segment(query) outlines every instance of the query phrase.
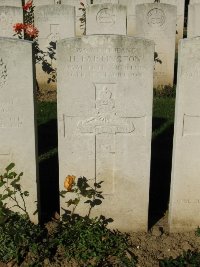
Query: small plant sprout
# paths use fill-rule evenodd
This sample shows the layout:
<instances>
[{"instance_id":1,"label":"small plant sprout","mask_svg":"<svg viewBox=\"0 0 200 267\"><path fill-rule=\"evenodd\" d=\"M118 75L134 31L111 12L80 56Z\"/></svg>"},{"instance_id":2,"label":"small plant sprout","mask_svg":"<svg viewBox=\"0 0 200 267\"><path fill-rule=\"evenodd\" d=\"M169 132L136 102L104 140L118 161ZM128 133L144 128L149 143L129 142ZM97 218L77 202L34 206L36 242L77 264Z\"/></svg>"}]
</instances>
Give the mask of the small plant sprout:
<instances>
[{"instance_id":1,"label":"small plant sprout","mask_svg":"<svg viewBox=\"0 0 200 267\"><path fill-rule=\"evenodd\" d=\"M74 214L76 209L82 198L84 198L84 203L89 204L89 208L87 216L89 217L91 212L91 209L96 206L101 204L104 197L103 198L102 191L97 190L101 188L102 181L98 182L99 183L95 182L92 188L89 184L89 183L88 179L86 177L82 177L78 178L76 183L76 177L73 175L68 175L65 179L64 184L64 188L67 189L60 192L60 196L64 198L67 193L74 193L75 197L70 199L66 202L68 207L73 205L72 211L70 211L71 215L71 218Z\"/></svg>"},{"instance_id":2,"label":"small plant sprout","mask_svg":"<svg viewBox=\"0 0 200 267\"><path fill-rule=\"evenodd\" d=\"M21 184L21 179L23 175L23 172L22 172L18 174L13 170L16 164L12 163L6 167L4 175L0 175L0 216L1 220L4 216L6 216L8 210L12 209L14 207L22 212L29 218L29 216L27 210L25 201L25 197L26 197L30 196L28 191L23 191L20 182Z\"/></svg>"}]
</instances>

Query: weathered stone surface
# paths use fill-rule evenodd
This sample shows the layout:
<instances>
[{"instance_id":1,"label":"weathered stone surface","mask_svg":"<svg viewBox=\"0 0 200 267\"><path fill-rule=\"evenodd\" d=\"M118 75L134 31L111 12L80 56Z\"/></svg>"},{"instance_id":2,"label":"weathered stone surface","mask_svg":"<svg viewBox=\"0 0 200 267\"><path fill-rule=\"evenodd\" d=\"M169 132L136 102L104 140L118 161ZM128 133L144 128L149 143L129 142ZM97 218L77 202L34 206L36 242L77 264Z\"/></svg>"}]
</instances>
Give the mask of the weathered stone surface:
<instances>
[{"instance_id":1,"label":"weathered stone surface","mask_svg":"<svg viewBox=\"0 0 200 267\"><path fill-rule=\"evenodd\" d=\"M200 89L200 38L185 39L180 42L179 49L178 74L177 95L175 117L174 135L171 185L170 208L169 217L170 231L173 232L195 230L200 224L200 215L199 211L200 205L200 199L199 195L200 189L200 111L199 99L200 95L199 87Z\"/></svg>"},{"instance_id":2,"label":"weathered stone surface","mask_svg":"<svg viewBox=\"0 0 200 267\"><path fill-rule=\"evenodd\" d=\"M0 6L9 6L18 7L22 7L22 1L20 0L0 0Z\"/></svg>"},{"instance_id":3,"label":"weathered stone surface","mask_svg":"<svg viewBox=\"0 0 200 267\"><path fill-rule=\"evenodd\" d=\"M70 5L75 7L76 19L76 35L79 36L83 35L84 31L85 28L81 26L81 23L80 18L82 17L83 13L79 8L83 8L83 6L79 3L82 2L86 8L88 1L90 0L81 0L83 1L77 0L42 0L44 1L38 0L34 0L35 7L36 6L48 5L55 4Z\"/></svg>"},{"instance_id":4,"label":"weathered stone surface","mask_svg":"<svg viewBox=\"0 0 200 267\"><path fill-rule=\"evenodd\" d=\"M153 64L154 45L152 41L137 38L113 35L92 35L79 38L62 40L58 42L58 116L59 160L60 190L64 189L64 179L69 174L78 177L83 176L98 182L103 181L102 188L105 199L101 205L93 210L92 216L103 214L114 219L112 226L122 230L130 231L139 230L147 230L150 163L152 108ZM65 201L61 198L61 207L66 207Z\"/></svg>"},{"instance_id":5,"label":"weathered stone surface","mask_svg":"<svg viewBox=\"0 0 200 267\"><path fill-rule=\"evenodd\" d=\"M45 5L41 6L35 8L35 25L39 31L38 41L40 49L45 52L48 52L48 48L51 42L55 43L59 40L68 37L75 37L75 9L73 6L63 5ZM56 86L56 83L50 83L52 84L47 83L48 79L52 77L48 73L43 71L41 64L37 64L36 71L36 75L39 87L41 91L48 90L55 90ZM46 58L48 62L54 64L53 67L56 68L56 64L55 60L51 61L51 58L47 56Z\"/></svg>"},{"instance_id":6,"label":"weathered stone surface","mask_svg":"<svg viewBox=\"0 0 200 267\"><path fill-rule=\"evenodd\" d=\"M154 0L119 0L119 3L127 6L127 34L133 36L135 35L136 31L136 24L135 9L136 5L141 4L150 3L154 3ZM185 0L161 0L160 2L165 4L176 5L177 7L177 26L176 31L177 29L176 39L177 44L178 42L178 40L182 38L183 38L183 34L184 16Z\"/></svg>"},{"instance_id":7,"label":"weathered stone surface","mask_svg":"<svg viewBox=\"0 0 200 267\"><path fill-rule=\"evenodd\" d=\"M190 4L196 4L200 3L200 0L190 0Z\"/></svg>"},{"instance_id":8,"label":"weathered stone surface","mask_svg":"<svg viewBox=\"0 0 200 267\"><path fill-rule=\"evenodd\" d=\"M83 16L83 12L78 8L83 8L83 6L79 3L82 2L86 8L87 6L87 2L90 0L82 0L84 1L76 0L60 0L61 5L62 4L71 5L75 7L76 15L76 36L80 36L83 35L85 28L86 27L82 27L81 24L80 18Z\"/></svg>"},{"instance_id":9,"label":"weathered stone surface","mask_svg":"<svg viewBox=\"0 0 200 267\"><path fill-rule=\"evenodd\" d=\"M107 3L114 4L119 4L119 0L93 0L93 4L103 4Z\"/></svg>"},{"instance_id":10,"label":"weathered stone surface","mask_svg":"<svg viewBox=\"0 0 200 267\"><path fill-rule=\"evenodd\" d=\"M37 155L36 151L35 130L34 105L34 96L33 91L35 87L35 81L34 70L32 60L32 45L30 42L13 39L0 38L0 109L0 172L1 174L12 161L16 164L16 169L18 173L23 172L24 174L22 180L22 189L29 191L30 196L26 198L26 206L32 221L37 222L37 216L32 214L36 211L37 191ZM13 206L13 203L9 202L9 206ZM19 198L18 201L22 204Z\"/></svg>"},{"instance_id":11,"label":"weathered stone surface","mask_svg":"<svg viewBox=\"0 0 200 267\"><path fill-rule=\"evenodd\" d=\"M156 3L151 4L144 4L136 6L136 28L137 36L153 40L156 43L155 50L158 54L158 58L163 63L157 62L155 63L154 78L154 87L157 87L167 85L173 85L174 71L175 44L176 24L176 6L164 4Z\"/></svg>"},{"instance_id":12,"label":"weathered stone surface","mask_svg":"<svg viewBox=\"0 0 200 267\"><path fill-rule=\"evenodd\" d=\"M5 6L0 6L0 36L3 37L14 37L15 31L14 33L13 26L17 23L23 23L23 12L22 8L17 7ZM16 38L18 38L17 36Z\"/></svg>"},{"instance_id":13,"label":"weathered stone surface","mask_svg":"<svg viewBox=\"0 0 200 267\"><path fill-rule=\"evenodd\" d=\"M91 5L86 8L86 35L95 34L117 34L126 35L126 7L121 5L111 4L100 4L96 5Z\"/></svg>"},{"instance_id":14,"label":"weathered stone surface","mask_svg":"<svg viewBox=\"0 0 200 267\"><path fill-rule=\"evenodd\" d=\"M58 0L33 0L33 5L36 6L49 5L53 4L57 4L58 2Z\"/></svg>"},{"instance_id":15,"label":"weathered stone surface","mask_svg":"<svg viewBox=\"0 0 200 267\"><path fill-rule=\"evenodd\" d=\"M199 3L190 5L188 7L188 22L187 33L187 37L190 38L198 36L200 36L200 26L199 28L200 18L199 14L200 10L200 0Z\"/></svg>"}]
</instances>

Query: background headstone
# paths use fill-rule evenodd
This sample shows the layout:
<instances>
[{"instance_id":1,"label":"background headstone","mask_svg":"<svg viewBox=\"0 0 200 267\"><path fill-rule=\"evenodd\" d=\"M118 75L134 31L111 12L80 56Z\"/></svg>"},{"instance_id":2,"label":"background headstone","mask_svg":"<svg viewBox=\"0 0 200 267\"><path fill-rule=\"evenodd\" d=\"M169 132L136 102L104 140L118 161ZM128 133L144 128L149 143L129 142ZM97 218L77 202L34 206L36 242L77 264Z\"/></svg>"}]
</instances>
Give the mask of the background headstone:
<instances>
[{"instance_id":1,"label":"background headstone","mask_svg":"<svg viewBox=\"0 0 200 267\"><path fill-rule=\"evenodd\" d=\"M93 4L103 4L107 3L114 4L119 4L119 0L93 0Z\"/></svg>"},{"instance_id":2,"label":"background headstone","mask_svg":"<svg viewBox=\"0 0 200 267\"><path fill-rule=\"evenodd\" d=\"M200 93L199 89L200 87L200 38L185 39L180 42L179 48L178 71L178 80L176 97L175 122L174 131L173 152L172 171L171 186L170 205L169 216L170 232L196 230L200 223L200 215L199 211L200 207L200 156L200 107L199 103Z\"/></svg>"},{"instance_id":3,"label":"background headstone","mask_svg":"<svg viewBox=\"0 0 200 267\"><path fill-rule=\"evenodd\" d=\"M63 39L67 37L75 37L75 9L73 6L63 5L45 5L41 6L35 7L35 16L34 21L35 25L39 31L38 41L39 47L42 51L47 52L50 44L52 42L55 44L58 40ZM56 90L56 83L47 83L48 79L52 76L42 70L42 65L37 63L36 70L36 76L39 88L42 91ZM52 63L53 68L56 68L56 64L55 60L51 60L50 57L47 57L47 62Z\"/></svg>"},{"instance_id":4,"label":"background headstone","mask_svg":"<svg viewBox=\"0 0 200 267\"><path fill-rule=\"evenodd\" d=\"M14 33L13 26L17 23L23 23L23 9L18 7L4 6L0 6L0 37L14 37L15 32ZM16 35L15 37L18 38Z\"/></svg>"},{"instance_id":5,"label":"background headstone","mask_svg":"<svg viewBox=\"0 0 200 267\"><path fill-rule=\"evenodd\" d=\"M155 62L154 75L154 87L156 88L160 86L168 85L173 86L174 70L175 46L176 22L176 6L164 4L156 3L151 4L144 4L136 6L136 28L137 36L153 40L156 44L155 48L155 52L158 53L158 58L162 62Z\"/></svg>"},{"instance_id":6,"label":"background headstone","mask_svg":"<svg viewBox=\"0 0 200 267\"><path fill-rule=\"evenodd\" d=\"M136 30L136 24L135 9L136 5L141 4L149 3L153 3L155 1L153 0L119 0L119 3L127 6L127 34L131 36L135 36ZM184 15L185 1L185 0L161 0L160 2L165 4L176 5L177 7L177 26L176 31L177 29L176 39L177 44L178 42L178 40L182 38L183 38Z\"/></svg>"},{"instance_id":7,"label":"background headstone","mask_svg":"<svg viewBox=\"0 0 200 267\"><path fill-rule=\"evenodd\" d=\"M29 191L30 196L26 198L26 206L32 221L37 222L37 216L32 214L36 211L37 191L37 159L35 135L34 101L35 75L32 58L32 45L30 42L14 39L0 38L0 95L1 93L0 102L0 173L2 174L6 167L12 162L16 164L16 169L18 173L23 172L22 185L23 190ZM13 203L8 203L12 206Z\"/></svg>"},{"instance_id":8,"label":"background headstone","mask_svg":"<svg viewBox=\"0 0 200 267\"><path fill-rule=\"evenodd\" d=\"M102 214L107 217L115 219L112 227L127 231L147 230L149 187L152 114L153 61L154 45L152 41L137 38L113 35L93 35L58 41L58 135L60 190L64 189L64 179L69 174L77 177L84 176L98 182L103 181L102 188L105 199L100 206L92 211L93 216ZM61 207L65 207L65 201L61 198Z\"/></svg>"},{"instance_id":9,"label":"background headstone","mask_svg":"<svg viewBox=\"0 0 200 267\"><path fill-rule=\"evenodd\" d=\"M200 0L190 0L190 4L196 4L200 3Z\"/></svg>"},{"instance_id":10,"label":"background headstone","mask_svg":"<svg viewBox=\"0 0 200 267\"><path fill-rule=\"evenodd\" d=\"M59 0L33 0L33 5L37 7L38 6L46 5L57 4L58 2L57 1Z\"/></svg>"},{"instance_id":11,"label":"background headstone","mask_svg":"<svg viewBox=\"0 0 200 267\"><path fill-rule=\"evenodd\" d=\"M200 36L200 26L199 28L200 22L200 2L199 0L199 4L193 4L188 6L188 22L187 33L187 37L190 38L198 36Z\"/></svg>"},{"instance_id":12,"label":"background headstone","mask_svg":"<svg viewBox=\"0 0 200 267\"><path fill-rule=\"evenodd\" d=\"M126 35L126 7L121 5L111 4L100 4L96 5L91 5L86 8L86 35L95 34L117 34Z\"/></svg>"},{"instance_id":13,"label":"background headstone","mask_svg":"<svg viewBox=\"0 0 200 267\"><path fill-rule=\"evenodd\" d=\"M22 1L20 0L0 0L0 6L9 6L18 7L22 7Z\"/></svg>"},{"instance_id":14,"label":"background headstone","mask_svg":"<svg viewBox=\"0 0 200 267\"><path fill-rule=\"evenodd\" d=\"M76 11L76 35L79 36L83 35L84 29L85 28L81 28L81 24L80 20L81 16L82 18L83 12L78 9L84 7L79 3L82 2L85 6L86 7L89 0L42 0L34 0L34 5L37 6L56 4L69 5L74 6Z\"/></svg>"}]
</instances>

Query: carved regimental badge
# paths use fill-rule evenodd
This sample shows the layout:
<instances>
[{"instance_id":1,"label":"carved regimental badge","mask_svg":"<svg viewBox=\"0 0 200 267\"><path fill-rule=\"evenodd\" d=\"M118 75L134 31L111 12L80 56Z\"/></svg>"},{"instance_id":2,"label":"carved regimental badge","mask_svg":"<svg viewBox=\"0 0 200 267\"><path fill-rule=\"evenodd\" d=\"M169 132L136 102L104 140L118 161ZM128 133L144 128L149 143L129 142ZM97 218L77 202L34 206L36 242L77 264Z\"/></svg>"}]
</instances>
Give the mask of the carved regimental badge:
<instances>
[{"instance_id":1,"label":"carved regimental badge","mask_svg":"<svg viewBox=\"0 0 200 267\"><path fill-rule=\"evenodd\" d=\"M2 58L0 58L0 88L1 88L6 84L7 76L7 68L5 63L4 63Z\"/></svg>"},{"instance_id":2,"label":"carved regimental badge","mask_svg":"<svg viewBox=\"0 0 200 267\"><path fill-rule=\"evenodd\" d=\"M156 8L154 8L150 10L147 14L147 21L149 25L154 26L162 26L165 22L166 18L165 14L162 9Z\"/></svg>"},{"instance_id":3,"label":"carved regimental badge","mask_svg":"<svg viewBox=\"0 0 200 267\"><path fill-rule=\"evenodd\" d=\"M113 10L112 10L108 8L104 8L100 10L97 14L96 19L97 23L102 24L111 24L109 25L115 24L116 20L116 14L114 14Z\"/></svg>"}]
</instances>

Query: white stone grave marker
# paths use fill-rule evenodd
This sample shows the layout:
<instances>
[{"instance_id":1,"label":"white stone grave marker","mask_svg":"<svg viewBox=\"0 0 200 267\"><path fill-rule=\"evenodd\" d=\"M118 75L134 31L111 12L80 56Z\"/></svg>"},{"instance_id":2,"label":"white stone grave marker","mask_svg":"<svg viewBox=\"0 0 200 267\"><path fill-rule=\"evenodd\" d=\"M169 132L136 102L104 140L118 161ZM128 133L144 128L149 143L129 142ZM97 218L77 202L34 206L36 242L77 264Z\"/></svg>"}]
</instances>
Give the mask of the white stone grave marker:
<instances>
[{"instance_id":1,"label":"white stone grave marker","mask_svg":"<svg viewBox=\"0 0 200 267\"><path fill-rule=\"evenodd\" d=\"M95 34L117 34L126 35L126 7L121 5L111 4L99 4L97 5L91 5L87 7L86 12L86 35Z\"/></svg>"},{"instance_id":2,"label":"white stone grave marker","mask_svg":"<svg viewBox=\"0 0 200 267\"><path fill-rule=\"evenodd\" d=\"M58 104L59 160L60 190L64 189L64 180L67 175L83 176L98 182L103 181L102 188L105 199L101 205L93 210L92 216L103 214L114 219L112 226L124 231L147 230L150 164L152 106L153 64L154 45L152 41L137 38L113 35L93 35L80 38L62 40L58 42ZM65 201L61 200L61 207L65 207Z\"/></svg>"},{"instance_id":3,"label":"white stone grave marker","mask_svg":"<svg viewBox=\"0 0 200 267\"><path fill-rule=\"evenodd\" d=\"M135 11L136 5L141 4L150 3L154 3L154 0L119 0L119 3L127 6L127 34L131 36L135 36L136 32L136 18ZM177 29L176 39L177 44L178 42L178 40L182 38L183 38L184 15L185 1L185 0L161 0L160 2L165 4L176 5L177 7L177 26L176 31Z\"/></svg>"},{"instance_id":4,"label":"white stone grave marker","mask_svg":"<svg viewBox=\"0 0 200 267\"><path fill-rule=\"evenodd\" d=\"M199 103L200 93L199 89L200 87L200 39L198 36L197 38L185 39L180 42L179 48L178 71L178 79L176 99L175 118L173 150L171 186L169 217L170 232L179 232L183 231L196 230L200 223L200 215L199 211L200 207L200 156L200 107Z\"/></svg>"},{"instance_id":5,"label":"white stone grave marker","mask_svg":"<svg viewBox=\"0 0 200 267\"><path fill-rule=\"evenodd\" d=\"M0 174L4 173L6 167L12 162L16 164L17 173L24 172L21 185L23 190L27 190L30 194L30 196L26 198L26 206L32 221L37 222L37 215L33 215L37 208L36 206L37 196L37 159L35 135L34 100L35 78L32 57L32 46L31 42L14 39L0 38L0 121ZM13 206L13 203L9 203L9 206ZM20 198L18 200L21 205ZM21 211L16 209L19 213Z\"/></svg>"},{"instance_id":6,"label":"white stone grave marker","mask_svg":"<svg viewBox=\"0 0 200 267\"><path fill-rule=\"evenodd\" d=\"M82 18L83 12L78 9L84 7L79 3L82 2L85 6L86 7L89 0L55 0L34 0L34 5L36 6L49 5L53 4L52 5L56 4L69 5L74 6L76 11L76 35L79 36L83 35L84 29L85 28L81 28L81 24L80 20L81 16Z\"/></svg>"},{"instance_id":7,"label":"white stone grave marker","mask_svg":"<svg viewBox=\"0 0 200 267\"><path fill-rule=\"evenodd\" d=\"M23 23L23 12L22 8L17 7L5 6L0 6L0 36L3 37L14 37L15 32L14 33L13 26L17 23ZM16 35L15 37L18 38Z\"/></svg>"},{"instance_id":8,"label":"white stone grave marker","mask_svg":"<svg viewBox=\"0 0 200 267\"><path fill-rule=\"evenodd\" d=\"M152 4L142 4L136 6L136 26L137 36L153 40L156 43L155 50L158 54L158 57L163 63L155 62L154 79L154 87L168 85L173 86L174 70L175 44L176 20L176 6L164 4L156 3Z\"/></svg>"},{"instance_id":9,"label":"white stone grave marker","mask_svg":"<svg viewBox=\"0 0 200 267\"><path fill-rule=\"evenodd\" d=\"M200 2L200 0L190 0L190 4L199 4Z\"/></svg>"},{"instance_id":10,"label":"white stone grave marker","mask_svg":"<svg viewBox=\"0 0 200 267\"><path fill-rule=\"evenodd\" d=\"M188 6L188 22L187 33L187 37L190 38L200 36L200 29L199 25L200 21L200 15L199 17L200 11L200 0L198 4L193 4Z\"/></svg>"},{"instance_id":11,"label":"white stone grave marker","mask_svg":"<svg viewBox=\"0 0 200 267\"><path fill-rule=\"evenodd\" d=\"M22 7L22 1L20 0L0 0L0 6L7 6L18 7Z\"/></svg>"},{"instance_id":12,"label":"white stone grave marker","mask_svg":"<svg viewBox=\"0 0 200 267\"><path fill-rule=\"evenodd\" d=\"M107 3L114 4L119 4L119 0L93 0L93 4L103 4Z\"/></svg>"},{"instance_id":13,"label":"white stone grave marker","mask_svg":"<svg viewBox=\"0 0 200 267\"><path fill-rule=\"evenodd\" d=\"M46 53L51 42L56 42L61 39L68 37L75 37L75 9L73 6L63 5L44 5L42 6L35 7L35 20L34 18L35 25L39 31L38 41L40 49ZM48 90L56 90L56 83L47 83L48 79L52 76L43 71L41 64L37 64L36 71L36 75L39 87L41 91ZM47 57L48 62L53 64L53 67L56 68L56 64L55 60L51 61L50 57Z\"/></svg>"}]
</instances>

